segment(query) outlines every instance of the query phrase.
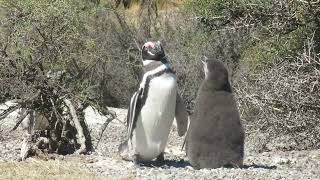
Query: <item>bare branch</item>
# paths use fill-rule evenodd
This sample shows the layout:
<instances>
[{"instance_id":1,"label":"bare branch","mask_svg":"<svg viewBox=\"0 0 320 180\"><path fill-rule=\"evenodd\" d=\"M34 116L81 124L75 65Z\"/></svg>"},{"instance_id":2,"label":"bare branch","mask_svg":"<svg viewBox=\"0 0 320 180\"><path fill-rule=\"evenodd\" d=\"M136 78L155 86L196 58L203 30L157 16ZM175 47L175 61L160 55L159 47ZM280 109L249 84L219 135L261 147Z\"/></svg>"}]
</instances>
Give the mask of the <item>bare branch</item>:
<instances>
[{"instance_id":1,"label":"bare branch","mask_svg":"<svg viewBox=\"0 0 320 180\"><path fill-rule=\"evenodd\" d=\"M10 131L13 131L17 129L21 123L25 118L26 117L30 114L31 111L29 110L23 110L22 115L20 115L19 119L18 119L16 124L12 130Z\"/></svg>"},{"instance_id":2,"label":"bare branch","mask_svg":"<svg viewBox=\"0 0 320 180\"><path fill-rule=\"evenodd\" d=\"M69 99L66 98L63 100L64 102L68 108L71 116L74 123L74 125L77 130L77 135L78 143L80 144L80 148L76 151L76 153L81 154L86 152L86 140L85 136L83 132L83 129L78 118L77 113L76 115L76 110L73 105Z\"/></svg>"},{"instance_id":3,"label":"bare branch","mask_svg":"<svg viewBox=\"0 0 320 180\"><path fill-rule=\"evenodd\" d=\"M0 120L3 120L5 118L14 111L20 108L21 106L21 104L16 104L18 105L12 106L10 107L0 114Z\"/></svg>"}]
</instances>

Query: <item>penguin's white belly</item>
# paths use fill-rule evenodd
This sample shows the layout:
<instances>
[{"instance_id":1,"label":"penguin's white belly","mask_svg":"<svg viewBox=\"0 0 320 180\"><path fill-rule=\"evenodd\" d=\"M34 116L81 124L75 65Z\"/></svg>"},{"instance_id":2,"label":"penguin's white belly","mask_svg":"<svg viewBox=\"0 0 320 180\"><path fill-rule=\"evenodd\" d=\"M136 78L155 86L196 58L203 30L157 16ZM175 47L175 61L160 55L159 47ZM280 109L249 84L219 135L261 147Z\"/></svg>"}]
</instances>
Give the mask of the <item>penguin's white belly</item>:
<instances>
[{"instance_id":1,"label":"penguin's white belly","mask_svg":"<svg viewBox=\"0 0 320 180\"><path fill-rule=\"evenodd\" d=\"M150 81L147 99L143 107L142 108L137 121L135 131L133 135L133 140L135 143L135 153L139 155L141 159L147 160L151 160L157 157L160 153L164 152L165 147L167 142L172 123L175 116L176 97L177 91L177 85L176 78L174 74L168 73L170 74L164 74L159 77L154 78Z\"/></svg>"}]
</instances>

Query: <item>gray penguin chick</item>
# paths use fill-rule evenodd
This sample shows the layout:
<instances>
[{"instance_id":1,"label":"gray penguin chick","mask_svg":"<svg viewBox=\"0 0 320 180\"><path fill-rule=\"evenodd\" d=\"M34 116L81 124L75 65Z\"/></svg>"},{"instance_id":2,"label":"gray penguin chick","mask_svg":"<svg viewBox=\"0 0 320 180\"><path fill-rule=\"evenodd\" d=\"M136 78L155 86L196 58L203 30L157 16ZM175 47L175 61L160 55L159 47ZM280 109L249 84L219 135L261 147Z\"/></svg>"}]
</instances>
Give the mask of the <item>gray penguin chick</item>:
<instances>
[{"instance_id":1,"label":"gray penguin chick","mask_svg":"<svg viewBox=\"0 0 320 180\"><path fill-rule=\"evenodd\" d=\"M205 78L202 83L198 91L193 114L191 117L190 125L187 133L186 142L186 152L190 163L195 169L206 168L216 168L228 166L237 167L241 167L243 164L244 146L244 130L242 126L237 106L231 88L228 78L228 73L227 69L221 61L205 58L202 61L205 74Z\"/></svg>"}]
</instances>

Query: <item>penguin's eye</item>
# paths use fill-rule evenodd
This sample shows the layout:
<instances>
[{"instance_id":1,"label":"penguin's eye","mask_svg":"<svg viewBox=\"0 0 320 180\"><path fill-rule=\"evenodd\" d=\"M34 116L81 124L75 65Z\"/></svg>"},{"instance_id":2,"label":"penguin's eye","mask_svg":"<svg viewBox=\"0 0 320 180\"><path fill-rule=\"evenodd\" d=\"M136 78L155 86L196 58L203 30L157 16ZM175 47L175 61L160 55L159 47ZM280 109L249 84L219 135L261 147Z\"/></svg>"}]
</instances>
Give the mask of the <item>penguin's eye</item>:
<instances>
[{"instance_id":1,"label":"penguin's eye","mask_svg":"<svg viewBox=\"0 0 320 180\"><path fill-rule=\"evenodd\" d=\"M144 46L143 45L142 50L146 50L146 46Z\"/></svg>"}]
</instances>

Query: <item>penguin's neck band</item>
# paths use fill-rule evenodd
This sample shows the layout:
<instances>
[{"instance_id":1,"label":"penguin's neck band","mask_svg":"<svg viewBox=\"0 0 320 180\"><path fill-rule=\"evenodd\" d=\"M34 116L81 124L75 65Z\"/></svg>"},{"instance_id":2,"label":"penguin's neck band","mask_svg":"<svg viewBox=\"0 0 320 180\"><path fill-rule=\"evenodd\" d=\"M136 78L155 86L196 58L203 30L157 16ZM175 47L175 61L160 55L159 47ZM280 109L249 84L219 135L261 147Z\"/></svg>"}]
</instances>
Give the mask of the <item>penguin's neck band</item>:
<instances>
[{"instance_id":1,"label":"penguin's neck band","mask_svg":"<svg viewBox=\"0 0 320 180\"><path fill-rule=\"evenodd\" d=\"M157 75L155 74L159 74L159 75L163 73L167 70L171 70L171 65L168 63L164 64L163 64L154 69L149 71L144 74L142 81L140 85L140 88L143 88L145 85L148 77L153 76Z\"/></svg>"}]
</instances>

